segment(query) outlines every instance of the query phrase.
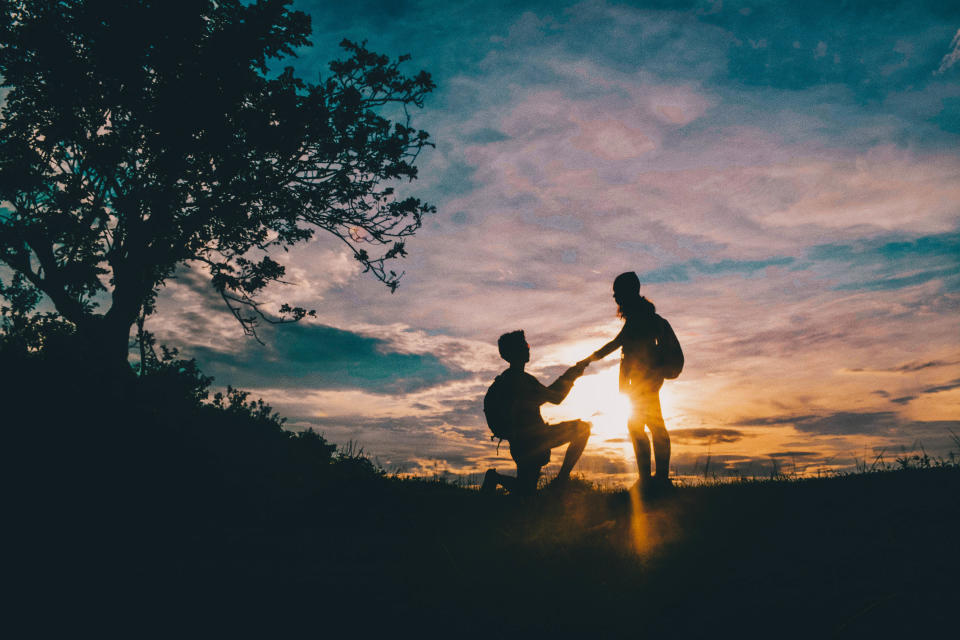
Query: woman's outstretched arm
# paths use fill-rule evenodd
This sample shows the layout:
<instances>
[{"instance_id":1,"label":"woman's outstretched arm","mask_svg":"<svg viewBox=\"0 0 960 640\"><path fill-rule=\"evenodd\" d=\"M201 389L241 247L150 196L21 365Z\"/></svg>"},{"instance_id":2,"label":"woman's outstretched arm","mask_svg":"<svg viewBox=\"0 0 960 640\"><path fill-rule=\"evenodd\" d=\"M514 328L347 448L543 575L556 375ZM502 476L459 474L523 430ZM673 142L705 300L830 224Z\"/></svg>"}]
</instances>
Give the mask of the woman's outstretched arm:
<instances>
[{"instance_id":1,"label":"woman's outstretched arm","mask_svg":"<svg viewBox=\"0 0 960 640\"><path fill-rule=\"evenodd\" d=\"M593 361L601 359L605 357L622 346L621 341L622 332L612 340L589 356L589 360Z\"/></svg>"}]
</instances>

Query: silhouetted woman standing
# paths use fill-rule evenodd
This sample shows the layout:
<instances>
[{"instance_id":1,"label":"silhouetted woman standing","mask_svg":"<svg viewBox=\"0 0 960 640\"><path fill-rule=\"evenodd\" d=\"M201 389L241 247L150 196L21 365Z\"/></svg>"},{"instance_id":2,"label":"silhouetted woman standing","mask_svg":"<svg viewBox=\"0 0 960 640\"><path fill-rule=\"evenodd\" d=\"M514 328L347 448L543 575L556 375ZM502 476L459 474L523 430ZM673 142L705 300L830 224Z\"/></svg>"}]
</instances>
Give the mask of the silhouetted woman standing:
<instances>
[{"instance_id":1,"label":"silhouetted woman standing","mask_svg":"<svg viewBox=\"0 0 960 640\"><path fill-rule=\"evenodd\" d=\"M658 345L665 331L673 331L665 327L666 321L656 314L654 304L639 294L640 280L633 271L618 275L613 284L613 297L618 306L618 315L624 319L624 326L617 336L590 356L591 361L601 359L620 347L622 354L619 378L620 390L629 396L632 407L628 427L633 443L637 461L641 487L649 487L651 479L651 447L645 428L651 432L657 474L652 478L657 485L669 486L670 439L662 415L659 394L664 378L658 367L659 361Z\"/></svg>"}]
</instances>

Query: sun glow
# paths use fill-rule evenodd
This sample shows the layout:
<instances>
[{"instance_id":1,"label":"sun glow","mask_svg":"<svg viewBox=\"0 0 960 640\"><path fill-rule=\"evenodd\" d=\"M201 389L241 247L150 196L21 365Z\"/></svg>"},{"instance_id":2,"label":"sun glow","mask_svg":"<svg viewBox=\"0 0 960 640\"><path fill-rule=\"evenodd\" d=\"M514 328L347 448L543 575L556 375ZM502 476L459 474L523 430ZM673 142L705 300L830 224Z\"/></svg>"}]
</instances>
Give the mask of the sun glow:
<instances>
[{"instance_id":1,"label":"sun glow","mask_svg":"<svg viewBox=\"0 0 960 640\"><path fill-rule=\"evenodd\" d=\"M570 393L563 403L557 406L546 404L541 407L542 416L549 423L573 419L589 420L593 425L587 451L603 452L606 456L615 451L622 456L624 463L624 473L634 474L634 453L627 426L632 409L630 401L626 395L620 393L618 368L615 364L596 373L585 375L576 381ZM668 381L660 391L661 406L667 427L675 426L678 419L675 394Z\"/></svg>"},{"instance_id":2,"label":"sun glow","mask_svg":"<svg viewBox=\"0 0 960 640\"><path fill-rule=\"evenodd\" d=\"M584 376L577 380L565 401L560 406L543 405L542 414L548 423L562 420L583 419L593 423L591 443L602 443L611 440L623 440L616 443L616 448L632 455L632 447L627 440L627 422L631 412L630 400L618 391L618 367L612 367L596 374Z\"/></svg>"}]
</instances>

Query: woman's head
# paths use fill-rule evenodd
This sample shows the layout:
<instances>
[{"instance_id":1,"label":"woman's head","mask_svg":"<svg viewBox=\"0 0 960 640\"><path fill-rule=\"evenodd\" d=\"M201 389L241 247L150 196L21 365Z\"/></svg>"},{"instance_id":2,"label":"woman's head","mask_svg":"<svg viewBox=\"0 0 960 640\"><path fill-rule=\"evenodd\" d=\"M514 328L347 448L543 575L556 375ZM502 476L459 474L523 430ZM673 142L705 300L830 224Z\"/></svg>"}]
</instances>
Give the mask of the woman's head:
<instances>
[{"instance_id":1,"label":"woman's head","mask_svg":"<svg viewBox=\"0 0 960 640\"><path fill-rule=\"evenodd\" d=\"M613 284L613 297L618 306L618 314L622 319L640 312L647 313L654 313L654 307L647 299L640 295L640 281L635 272L625 272L616 277Z\"/></svg>"},{"instance_id":2,"label":"woman's head","mask_svg":"<svg viewBox=\"0 0 960 640\"><path fill-rule=\"evenodd\" d=\"M626 297L634 296L638 296L641 284L636 273L631 271L622 273L615 278L613 285L613 290L615 295L619 294Z\"/></svg>"}]
</instances>

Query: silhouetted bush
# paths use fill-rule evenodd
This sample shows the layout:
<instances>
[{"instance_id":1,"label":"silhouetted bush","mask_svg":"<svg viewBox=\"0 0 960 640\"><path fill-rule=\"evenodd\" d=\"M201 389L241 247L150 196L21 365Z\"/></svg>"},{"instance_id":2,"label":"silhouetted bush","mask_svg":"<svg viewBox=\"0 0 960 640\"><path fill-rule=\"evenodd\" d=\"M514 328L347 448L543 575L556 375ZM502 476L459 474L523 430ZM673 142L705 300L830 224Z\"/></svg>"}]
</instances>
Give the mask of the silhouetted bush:
<instances>
[{"instance_id":1,"label":"silhouetted bush","mask_svg":"<svg viewBox=\"0 0 960 640\"><path fill-rule=\"evenodd\" d=\"M65 346L11 339L8 331L0 341L0 366L7 373L0 388L5 416L2 437L7 449L16 452L22 480L36 502L59 505L54 510L96 512L100 518L142 516L168 525L202 522L257 522L280 518L324 518L322 496L363 481L378 482L385 473L360 453L337 453L334 445L312 430L294 432L283 429L285 420L261 399L252 400L249 393L230 387L210 398L211 379L201 373L194 360L180 358L175 350L162 349L162 354L138 365L127 374L110 379L110 373Z\"/></svg>"}]
</instances>

